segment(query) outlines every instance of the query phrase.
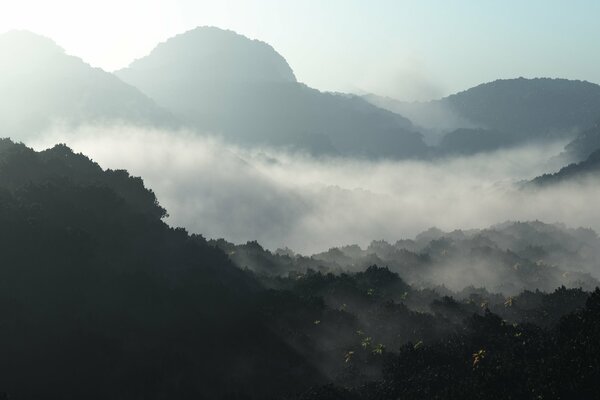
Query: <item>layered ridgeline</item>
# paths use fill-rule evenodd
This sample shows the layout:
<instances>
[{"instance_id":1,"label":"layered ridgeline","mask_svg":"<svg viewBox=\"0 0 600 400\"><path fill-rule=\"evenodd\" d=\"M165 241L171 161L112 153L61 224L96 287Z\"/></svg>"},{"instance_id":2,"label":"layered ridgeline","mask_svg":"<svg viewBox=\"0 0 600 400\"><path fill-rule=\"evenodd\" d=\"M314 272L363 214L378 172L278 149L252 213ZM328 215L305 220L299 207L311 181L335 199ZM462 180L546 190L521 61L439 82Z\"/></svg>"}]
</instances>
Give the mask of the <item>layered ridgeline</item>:
<instances>
[{"instance_id":1,"label":"layered ridgeline","mask_svg":"<svg viewBox=\"0 0 600 400\"><path fill-rule=\"evenodd\" d=\"M600 115L600 86L589 82L560 79L532 79L518 78L490 82L438 100L410 103L372 96L364 97L374 104L399 113L409 118L429 135L431 140L441 143L439 151L453 153L495 149L540 139L560 139L569 138L591 127L597 122Z\"/></svg>"},{"instance_id":2,"label":"layered ridgeline","mask_svg":"<svg viewBox=\"0 0 600 400\"><path fill-rule=\"evenodd\" d=\"M161 106L171 111L187 123L203 131L220 135L236 143L247 145L285 146L318 154L333 154L375 157L414 157L422 155L427 151L421 137L408 120L396 114L376 107L356 96L321 92L298 82L286 60L266 43L250 39L232 32L209 27L202 27L176 36L159 45L147 56L132 63L128 68L115 72L118 77L143 91Z\"/></svg>"},{"instance_id":3,"label":"layered ridgeline","mask_svg":"<svg viewBox=\"0 0 600 400\"><path fill-rule=\"evenodd\" d=\"M15 399L61 398L66 399L112 399L219 398L237 393L251 393L260 398L284 392L291 393L319 380L319 374L298 354L267 328L255 300L258 285L255 279L235 267L221 251L211 246L201 237L168 227L160 218L166 214L151 191L145 188L141 179L131 177L124 171L102 170L98 165L62 145L37 153L21 145L3 139L0 143L0 325L0 390Z\"/></svg>"},{"instance_id":4,"label":"layered ridgeline","mask_svg":"<svg viewBox=\"0 0 600 400\"><path fill-rule=\"evenodd\" d=\"M597 266L600 261L600 240L594 231L587 229L570 229L558 224L547 224L540 222L507 222L487 229L445 232L433 228L412 239L406 239L391 243L384 241L373 241L367 248L351 245L331 249L325 252L307 256L296 254L288 250L267 251L254 241L243 245L234 245L223 240L211 241L225 251L237 265L251 269L262 275L275 276L310 270L335 273L350 271L359 271L371 265L386 266L409 283L418 287L435 287L439 290L460 290L467 286L484 287L490 291L512 295L525 290L552 290L559 286L593 288L600 283L592 276L598 276Z\"/></svg>"},{"instance_id":5,"label":"layered ridgeline","mask_svg":"<svg viewBox=\"0 0 600 400\"><path fill-rule=\"evenodd\" d=\"M346 94L324 93L298 82L292 70L283 57L267 44L229 31L205 27L186 32L158 45L148 56L113 74L91 67L78 58L68 55L51 40L24 31L13 31L0 35L0 129L18 138L28 139L58 124L70 128L85 124L119 123L166 128L185 127L203 134L216 134L243 146L281 146L317 154L395 158L478 153L539 140L577 138L565 149L570 161L584 161L600 144L597 125L600 115L600 86L587 82L558 79L511 79L486 83L442 99L419 103L408 103L372 96L360 97ZM426 146L421 132L425 137L430 147Z\"/></svg>"},{"instance_id":6,"label":"layered ridgeline","mask_svg":"<svg viewBox=\"0 0 600 400\"><path fill-rule=\"evenodd\" d=\"M329 265L343 266L343 257L361 259L361 249L349 248L315 256L316 268L258 275L236 267L221 249L228 246L225 241L209 242L199 236L168 227L162 220L166 212L140 180L123 171L106 170L62 144L40 153L4 139L0 143L0 362L0 397L19 399L267 399L298 398L303 399L492 398L495 393L505 398L524 398L532 391L546 398L593 397L600 359L597 343L600 294L562 287L548 293L527 291L511 297L471 287L459 291L412 286L389 268L348 266L354 272L320 273ZM394 260L393 252L431 248L427 257L451 257L470 246L462 242L496 243L475 253L499 254L504 247L508 259L542 258L538 269L524 261L515 268L539 274L539 285L550 284L544 263L557 262L570 251L574 265L593 256L587 246L595 246L598 239L593 232L539 224L507 224L484 233L430 231L413 241L394 245L372 244L380 260ZM236 247L225 249L235 263L243 251L262 252L266 269L269 255L254 242L244 248ZM515 385L505 386L507 374L515 374ZM282 250L276 257L292 259L296 256ZM595 282L587 276L581 276L587 286Z\"/></svg>"},{"instance_id":7,"label":"layered ridgeline","mask_svg":"<svg viewBox=\"0 0 600 400\"><path fill-rule=\"evenodd\" d=\"M171 114L157 106L154 102L135 88L121 81L115 76L100 69L93 68L76 57L68 55L51 40L26 31L11 31L0 36L0 133L23 139L29 138L56 125L71 127L83 124L109 123L120 122L143 125L174 126L175 121Z\"/></svg>"}]
</instances>

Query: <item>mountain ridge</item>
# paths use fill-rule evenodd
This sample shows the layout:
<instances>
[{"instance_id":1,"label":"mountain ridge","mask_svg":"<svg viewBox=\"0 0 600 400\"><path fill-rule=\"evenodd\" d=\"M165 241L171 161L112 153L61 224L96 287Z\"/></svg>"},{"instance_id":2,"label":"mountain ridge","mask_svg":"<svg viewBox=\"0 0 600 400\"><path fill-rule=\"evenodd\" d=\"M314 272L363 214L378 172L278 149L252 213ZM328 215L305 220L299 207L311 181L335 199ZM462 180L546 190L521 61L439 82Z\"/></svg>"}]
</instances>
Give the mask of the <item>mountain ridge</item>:
<instances>
[{"instance_id":1,"label":"mountain ridge","mask_svg":"<svg viewBox=\"0 0 600 400\"><path fill-rule=\"evenodd\" d=\"M307 150L313 153L399 158L424 155L428 149L408 119L372 105L357 96L349 96L321 92L297 81L285 59L270 46L229 31L204 27L183 33L160 44L144 58L136 60L128 67L116 72L117 76L139 88L158 103L200 130L218 134L234 142L253 145L273 145ZM285 71L283 80L276 72L273 79L265 79L261 72L256 79L243 68L230 65L230 53L251 54L263 61L252 61L256 64L279 65ZM256 46L260 47L262 54L253 53ZM207 80L206 74L217 78ZM281 69L268 67L273 71ZM177 57L167 57L173 53Z\"/></svg>"},{"instance_id":2,"label":"mountain ridge","mask_svg":"<svg viewBox=\"0 0 600 400\"><path fill-rule=\"evenodd\" d=\"M428 138L428 142L436 144L442 141L444 136L458 129L477 129L490 134L490 142L482 146L493 149L526 143L537 140L570 139L594 125L600 114L600 86L592 82L557 78L536 78L528 79L521 77L510 79L500 79L475 86L439 99L423 102L406 102L370 95L364 97L374 104L406 116L418 126L423 128L423 132ZM507 137L505 141L497 141L503 137Z\"/></svg>"},{"instance_id":3,"label":"mountain ridge","mask_svg":"<svg viewBox=\"0 0 600 400\"><path fill-rule=\"evenodd\" d=\"M0 35L0 52L3 62L0 66L0 90L4 95L0 100L0 128L13 137L20 139L31 137L53 127L56 123L70 127L93 123L130 123L145 126L178 126L173 116L136 88L122 81L114 75L97 68L92 67L79 58L68 54L52 40L28 31L11 31Z\"/></svg>"}]
</instances>

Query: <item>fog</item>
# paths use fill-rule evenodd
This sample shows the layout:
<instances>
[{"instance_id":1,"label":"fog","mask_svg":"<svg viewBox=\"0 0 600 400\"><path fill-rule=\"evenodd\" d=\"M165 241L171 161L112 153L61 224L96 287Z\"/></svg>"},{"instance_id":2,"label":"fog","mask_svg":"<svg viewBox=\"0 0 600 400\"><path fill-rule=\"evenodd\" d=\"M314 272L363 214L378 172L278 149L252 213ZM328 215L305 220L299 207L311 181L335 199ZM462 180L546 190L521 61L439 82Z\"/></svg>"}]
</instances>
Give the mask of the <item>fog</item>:
<instances>
[{"instance_id":1,"label":"fog","mask_svg":"<svg viewBox=\"0 0 600 400\"><path fill-rule=\"evenodd\" d=\"M410 102L400 101L393 98L376 96L377 95L367 95L362 98L376 106L404 116L409 119L417 126L424 137L425 142L430 145L435 145L439 144L444 135L454 130L461 128L485 128L474 123L461 116L441 101L417 102Z\"/></svg>"},{"instance_id":2,"label":"fog","mask_svg":"<svg viewBox=\"0 0 600 400\"><path fill-rule=\"evenodd\" d=\"M563 150L564 142L507 150L473 156L432 161L373 161L338 158L319 158L272 149L245 150L226 144L214 137L207 137L184 131L173 132L112 125L108 126L87 126L67 133L59 127L49 131L40 139L25 143L39 150L63 143L95 160L104 168L127 169L132 175L141 176L169 212L168 223L211 238L223 238L238 243L255 240L267 248L288 247L300 253L314 253L336 246L355 243L364 246L376 239L391 241L412 237L433 225L444 230L482 228L507 220L540 220L546 222L563 222L572 227L600 228L600 216L594 206L600 199L600 187L596 184L569 185L524 191L517 183L559 168L550 161Z\"/></svg>"}]
</instances>

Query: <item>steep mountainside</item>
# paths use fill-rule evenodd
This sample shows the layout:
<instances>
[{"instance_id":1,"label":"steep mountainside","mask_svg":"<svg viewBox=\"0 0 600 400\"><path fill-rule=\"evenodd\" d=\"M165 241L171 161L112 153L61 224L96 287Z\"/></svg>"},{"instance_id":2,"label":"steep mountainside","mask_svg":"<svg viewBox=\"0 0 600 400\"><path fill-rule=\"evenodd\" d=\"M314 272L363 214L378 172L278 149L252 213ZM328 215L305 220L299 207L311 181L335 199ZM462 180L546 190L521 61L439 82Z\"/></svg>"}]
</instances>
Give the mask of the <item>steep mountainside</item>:
<instances>
[{"instance_id":1,"label":"steep mountainside","mask_svg":"<svg viewBox=\"0 0 600 400\"><path fill-rule=\"evenodd\" d=\"M354 155L372 157L407 157L423 155L426 151L421 135L415 132L411 122L396 114L377 108L358 97L331 93L322 93L297 82L291 69L281 55L268 45L231 32L209 27L203 27L181 34L158 45L148 56L134 62L127 68L115 73L123 80L137 87L161 105L199 129L222 135L236 143L283 146L302 149L315 153Z\"/></svg>"},{"instance_id":2,"label":"steep mountainside","mask_svg":"<svg viewBox=\"0 0 600 400\"><path fill-rule=\"evenodd\" d=\"M67 399L108 399L222 398L242 393L252 393L260 399L279 393L291 393L319 379L319 375L293 350L267 328L254 300L259 287L255 279L233 266L224 253L208 244L202 237L168 227L161 219L165 212L158 204L153 193L145 188L141 179L131 177L124 171L104 171L96 164L61 145L40 153L3 139L0 143L0 324L0 393L6 392L16 399L58 398Z\"/></svg>"},{"instance_id":3,"label":"steep mountainside","mask_svg":"<svg viewBox=\"0 0 600 400\"><path fill-rule=\"evenodd\" d=\"M65 54L63 50L50 40L27 31L11 31L0 36L0 104L0 131L15 138L24 139L50 127L55 123L70 126L89 123L120 122L148 125L171 126L175 124L175 119L171 114L160 108L149 98L133 87L123 82L113 75L96 68L91 67L78 58Z\"/></svg>"},{"instance_id":4,"label":"steep mountainside","mask_svg":"<svg viewBox=\"0 0 600 400\"><path fill-rule=\"evenodd\" d=\"M593 399L598 361L597 331L600 291L589 293L579 288L553 287L558 283L588 287L598 283L587 274L576 273L577 262L595 260L598 238L592 231L538 223L508 223L485 230L444 233L433 228L412 240L390 244L375 241L366 251L351 245L307 258L282 250L273 255L254 242L238 247L221 240L209 241L162 223L165 211L141 180L123 171L106 170L62 144L40 153L8 140L0 142L0 398L124 399L360 399L431 398L490 398L490 389L506 398L523 398L534 389L550 398L573 398L582 393ZM509 296L474 287L453 291L444 286L411 285L402 278L442 271L453 264L475 269L464 272L454 270L461 278L481 270L492 288L495 276L511 292L522 287L546 288L549 292L527 291ZM519 385L505 386L505 375L516 374ZM399 272L365 263L373 261L388 264ZM257 274L234 267L232 262L255 269ZM562 269L561 260L567 262L574 270ZM336 273L327 272L328 266L338 266ZM476 385L478 395L467 396Z\"/></svg>"}]
</instances>

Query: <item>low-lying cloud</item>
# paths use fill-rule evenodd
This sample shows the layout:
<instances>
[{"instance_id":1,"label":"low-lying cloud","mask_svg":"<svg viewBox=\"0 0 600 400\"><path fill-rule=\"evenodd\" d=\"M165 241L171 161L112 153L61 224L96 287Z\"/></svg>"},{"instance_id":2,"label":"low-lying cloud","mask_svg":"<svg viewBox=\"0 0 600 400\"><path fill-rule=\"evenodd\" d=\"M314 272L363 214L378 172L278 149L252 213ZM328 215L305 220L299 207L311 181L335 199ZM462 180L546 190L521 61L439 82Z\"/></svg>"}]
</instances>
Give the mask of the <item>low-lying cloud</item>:
<instances>
[{"instance_id":1,"label":"low-lying cloud","mask_svg":"<svg viewBox=\"0 0 600 400\"><path fill-rule=\"evenodd\" d=\"M60 129L47 133L42 139L26 143L39 150L61 142L92 158L104 168L127 169L131 174L141 176L170 214L167 222L213 239L222 237L234 242L257 240L267 248L288 247L303 253L313 253L335 246L354 243L364 246L374 239L396 240L411 237L432 226L447 230L485 227L506 220L539 220L600 229L600 214L594 209L600 198L600 186L596 184L564 185L534 190L522 190L515 183L542 174L555 167L548 161L562 150L562 144L520 148L473 156L433 161L374 161L338 158L317 158L268 149L246 150L188 132L170 132L115 125L84 127L66 134Z\"/></svg>"}]
</instances>

